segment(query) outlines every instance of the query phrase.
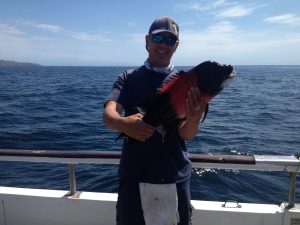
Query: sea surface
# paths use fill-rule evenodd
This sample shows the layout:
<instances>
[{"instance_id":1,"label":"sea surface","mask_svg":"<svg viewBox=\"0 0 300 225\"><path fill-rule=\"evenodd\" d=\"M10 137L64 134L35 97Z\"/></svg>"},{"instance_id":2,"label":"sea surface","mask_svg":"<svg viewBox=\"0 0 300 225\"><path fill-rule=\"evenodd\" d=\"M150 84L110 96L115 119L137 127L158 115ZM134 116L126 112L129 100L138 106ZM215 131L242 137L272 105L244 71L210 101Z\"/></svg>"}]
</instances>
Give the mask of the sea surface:
<instances>
[{"instance_id":1,"label":"sea surface","mask_svg":"<svg viewBox=\"0 0 300 225\"><path fill-rule=\"evenodd\" d=\"M69 151L88 150L108 151L121 149L121 141L114 141L117 134L104 126L102 122L102 116L103 104L117 75L129 67L38 67L16 68L0 68L0 149L57 150L65 150ZM300 153L300 66L235 66L237 76L233 83L212 101L208 115L196 137L187 143L190 153L213 154L246 155L290 155ZM235 200L240 202L273 203L277 204L288 200L288 172L271 172L207 169L194 169L192 174L191 191L193 199L222 201ZM67 165L17 162L0 162L0 186L47 188L65 190L69 189ZM118 187L117 170L117 165L95 165L83 164L77 166L77 187L78 191L116 192ZM297 201L300 202L300 186L298 181ZM190 67L179 67L187 71Z\"/></svg>"}]
</instances>

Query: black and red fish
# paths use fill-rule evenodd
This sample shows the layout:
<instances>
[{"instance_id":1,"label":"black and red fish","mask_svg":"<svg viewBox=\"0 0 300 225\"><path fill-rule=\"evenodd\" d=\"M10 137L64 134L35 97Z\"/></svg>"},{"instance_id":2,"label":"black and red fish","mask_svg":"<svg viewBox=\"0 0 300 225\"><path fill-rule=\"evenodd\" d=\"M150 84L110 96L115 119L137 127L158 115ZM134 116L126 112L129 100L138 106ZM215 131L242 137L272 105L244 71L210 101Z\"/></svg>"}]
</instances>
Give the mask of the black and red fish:
<instances>
[{"instance_id":1,"label":"black and red fish","mask_svg":"<svg viewBox=\"0 0 300 225\"><path fill-rule=\"evenodd\" d=\"M180 121L184 120L186 115L186 100L188 97L188 93L191 87L198 87L202 96L201 96L206 104L206 108L204 117L202 121L205 119L208 111L208 104L211 99L221 92L226 85L235 77L235 73L231 65L225 65L212 61L206 61L186 72L182 71L175 75L169 80L161 86L155 96L148 102L138 107L140 113L144 115L142 120L156 128L163 136L167 136L176 130Z\"/></svg>"}]
</instances>

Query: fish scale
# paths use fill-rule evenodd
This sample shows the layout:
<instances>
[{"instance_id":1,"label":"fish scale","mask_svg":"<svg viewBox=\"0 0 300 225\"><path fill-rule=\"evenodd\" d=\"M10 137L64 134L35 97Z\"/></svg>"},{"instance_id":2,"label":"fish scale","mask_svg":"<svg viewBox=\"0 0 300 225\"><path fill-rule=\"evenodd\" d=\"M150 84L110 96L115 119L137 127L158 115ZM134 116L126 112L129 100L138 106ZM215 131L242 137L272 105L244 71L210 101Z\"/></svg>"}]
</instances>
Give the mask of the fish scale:
<instances>
[{"instance_id":1,"label":"fish scale","mask_svg":"<svg viewBox=\"0 0 300 225\"><path fill-rule=\"evenodd\" d=\"M159 92L162 93L168 93L170 96L170 103L175 109L178 116L180 117L180 115L184 115L186 111L186 100L188 96L188 93L191 87L197 87L197 78L195 73L191 72L191 74L187 76L187 73L182 72L177 75L177 79L172 84L172 85L167 86L167 85Z\"/></svg>"}]
</instances>

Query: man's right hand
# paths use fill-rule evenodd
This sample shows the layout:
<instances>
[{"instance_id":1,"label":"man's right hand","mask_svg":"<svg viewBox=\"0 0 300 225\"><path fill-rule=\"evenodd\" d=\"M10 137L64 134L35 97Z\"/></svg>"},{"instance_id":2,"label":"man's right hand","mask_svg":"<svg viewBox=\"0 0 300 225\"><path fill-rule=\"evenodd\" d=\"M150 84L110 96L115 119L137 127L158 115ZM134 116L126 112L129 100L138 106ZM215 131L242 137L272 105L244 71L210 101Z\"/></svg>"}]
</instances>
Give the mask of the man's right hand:
<instances>
[{"instance_id":1,"label":"man's right hand","mask_svg":"<svg viewBox=\"0 0 300 225\"><path fill-rule=\"evenodd\" d=\"M146 123L142 120L143 116L142 114L138 113L130 116L124 117L122 119L122 132L126 134L128 136L137 140L141 141L145 141L150 137L152 136L154 131L155 131L155 128L150 125Z\"/></svg>"},{"instance_id":2,"label":"man's right hand","mask_svg":"<svg viewBox=\"0 0 300 225\"><path fill-rule=\"evenodd\" d=\"M107 127L125 134L129 137L133 138L140 141L144 141L153 135L155 128L150 125L142 121L143 115L139 113L131 115L132 116L122 117L121 114L123 110L123 109L122 105L118 103L113 101L109 101L108 103L107 101L103 114L103 121Z\"/></svg>"}]
</instances>

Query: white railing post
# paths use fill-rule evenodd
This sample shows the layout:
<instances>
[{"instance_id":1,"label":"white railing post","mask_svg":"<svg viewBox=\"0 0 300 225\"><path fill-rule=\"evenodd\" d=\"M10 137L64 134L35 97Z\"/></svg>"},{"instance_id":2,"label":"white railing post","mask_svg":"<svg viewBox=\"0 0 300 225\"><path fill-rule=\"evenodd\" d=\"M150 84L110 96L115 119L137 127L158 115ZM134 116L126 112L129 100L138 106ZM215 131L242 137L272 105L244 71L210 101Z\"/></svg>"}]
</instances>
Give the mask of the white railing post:
<instances>
[{"instance_id":1,"label":"white railing post","mask_svg":"<svg viewBox=\"0 0 300 225\"><path fill-rule=\"evenodd\" d=\"M76 174L75 169L76 165L74 164L69 164L69 179L70 191L69 195L75 195L76 193Z\"/></svg>"},{"instance_id":2,"label":"white railing post","mask_svg":"<svg viewBox=\"0 0 300 225\"><path fill-rule=\"evenodd\" d=\"M289 208L293 208L295 206L296 192L296 177L297 173L295 172L290 172L289 175L289 194L288 205L285 207L289 209Z\"/></svg>"}]
</instances>

